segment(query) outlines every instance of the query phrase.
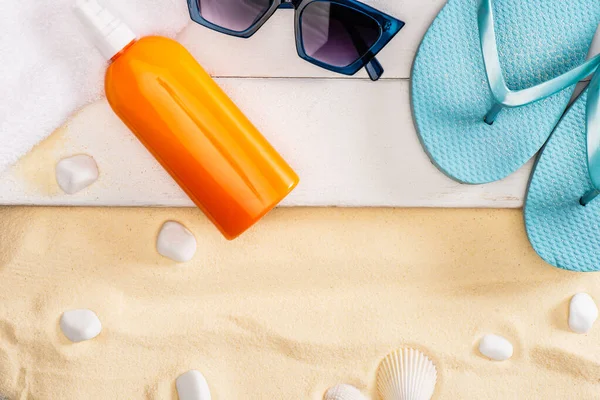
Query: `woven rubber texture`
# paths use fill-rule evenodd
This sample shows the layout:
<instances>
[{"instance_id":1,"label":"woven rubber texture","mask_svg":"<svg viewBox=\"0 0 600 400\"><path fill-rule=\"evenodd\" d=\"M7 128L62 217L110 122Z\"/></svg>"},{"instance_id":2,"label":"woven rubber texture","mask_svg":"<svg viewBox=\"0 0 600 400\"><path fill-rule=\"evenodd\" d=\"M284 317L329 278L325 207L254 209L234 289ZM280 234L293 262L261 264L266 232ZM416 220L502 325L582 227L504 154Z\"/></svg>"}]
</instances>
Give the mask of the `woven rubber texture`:
<instances>
[{"instance_id":1,"label":"woven rubber texture","mask_svg":"<svg viewBox=\"0 0 600 400\"><path fill-rule=\"evenodd\" d=\"M477 14L479 0L449 0L429 29L421 45L414 63L412 81L412 103L416 126L425 149L438 168L454 179L466 183L486 183L504 178L526 163L542 146L559 120L572 94L573 87L540 102L523 107L503 110L492 126L485 124L482 119L494 102L488 86L480 47ZM527 88L563 74L584 62L600 18L600 0L494 0L495 23L500 59L508 87L514 90Z\"/></svg>"},{"instance_id":2,"label":"woven rubber texture","mask_svg":"<svg viewBox=\"0 0 600 400\"><path fill-rule=\"evenodd\" d=\"M540 155L530 181L525 207L525 221L528 237L535 251L548 263L567 270L583 272L600 270L600 197L583 207L578 203L581 196L593 187L588 174L586 148L586 94L583 94L569 110L554 132Z\"/></svg>"}]
</instances>

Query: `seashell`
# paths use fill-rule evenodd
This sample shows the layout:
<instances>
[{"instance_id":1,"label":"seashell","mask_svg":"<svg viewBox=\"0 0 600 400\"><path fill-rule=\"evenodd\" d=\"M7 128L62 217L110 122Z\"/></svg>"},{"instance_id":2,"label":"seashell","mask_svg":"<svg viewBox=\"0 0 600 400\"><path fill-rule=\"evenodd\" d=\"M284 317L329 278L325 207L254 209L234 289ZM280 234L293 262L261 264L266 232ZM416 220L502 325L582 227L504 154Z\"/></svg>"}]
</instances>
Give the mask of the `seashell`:
<instances>
[{"instance_id":1,"label":"seashell","mask_svg":"<svg viewBox=\"0 0 600 400\"><path fill-rule=\"evenodd\" d=\"M334 386L327 390L322 400L368 400L356 387L346 384L339 384Z\"/></svg>"},{"instance_id":2,"label":"seashell","mask_svg":"<svg viewBox=\"0 0 600 400\"><path fill-rule=\"evenodd\" d=\"M377 373L377 387L379 395L382 400L429 400L433 395L437 379L437 370L434 364L426 355L415 349L409 348L403 348L388 354L380 364Z\"/></svg>"}]
</instances>

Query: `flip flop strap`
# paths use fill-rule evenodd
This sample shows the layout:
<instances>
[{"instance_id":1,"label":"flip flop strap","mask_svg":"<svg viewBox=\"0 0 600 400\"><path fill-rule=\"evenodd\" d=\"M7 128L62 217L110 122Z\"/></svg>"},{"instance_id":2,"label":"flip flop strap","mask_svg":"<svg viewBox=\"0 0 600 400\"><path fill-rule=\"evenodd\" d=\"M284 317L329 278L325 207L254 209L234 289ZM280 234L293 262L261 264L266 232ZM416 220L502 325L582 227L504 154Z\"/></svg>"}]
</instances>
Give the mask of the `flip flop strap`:
<instances>
[{"instance_id":1,"label":"flip flop strap","mask_svg":"<svg viewBox=\"0 0 600 400\"><path fill-rule=\"evenodd\" d=\"M587 133L587 147L588 169L590 178L595 189L600 191L600 70L595 74L588 88L586 125Z\"/></svg>"},{"instance_id":2,"label":"flip flop strap","mask_svg":"<svg viewBox=\"0 0 600 400\"><path fill-rule=\"evenodd\" d=\"M600 65L600 55L595 56L583 64L562 75L530 88L514 91L508 88L502 72L496 38L492 0L481 0L478 15L478 22L481 46L489 87L498 104L507 107L518 107L542 100L565 89L590 76Z\"/></svg>"}]
</instances>

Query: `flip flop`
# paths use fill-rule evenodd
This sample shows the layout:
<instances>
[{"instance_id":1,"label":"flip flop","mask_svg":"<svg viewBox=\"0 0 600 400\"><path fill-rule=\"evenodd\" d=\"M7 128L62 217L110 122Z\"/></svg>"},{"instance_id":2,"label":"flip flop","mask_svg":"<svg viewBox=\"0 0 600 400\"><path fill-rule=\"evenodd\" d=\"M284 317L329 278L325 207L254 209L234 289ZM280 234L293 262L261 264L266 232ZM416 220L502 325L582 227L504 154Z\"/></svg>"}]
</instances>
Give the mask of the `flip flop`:
<instances>
[{"instance_id":1,"label":"flip flop","mask_svg":"<svg viewBox=\"0 0 600 400\"><path fill-rule=\"evenodd\" d=\"M534 249L546 262L564 269L581 272L596 271L600 269L600 197L596 198L600 193L600 71L595 74L588 88L570 108L563 118L550 138L538 158L535 169L530 180L525 207L525 221L528 237Z\"/></svg>"},{"instance_id":2,"label":"flip flop","mask_svg":"<svg viewBox=\"0 0 600 400\"><path fill-rule=\"evenodd\" d=\"M415 122L422 143L433 163L446 174L457 181L475 184L491 182L506 177L527 162L544 144L567 107L576 83L593 72L600 62L600 56L585 62L587 53L600 20L600 0L449 0L429 29L419 49L413 66L412 83L412 100Z\"/></svg>"}]
</instances>

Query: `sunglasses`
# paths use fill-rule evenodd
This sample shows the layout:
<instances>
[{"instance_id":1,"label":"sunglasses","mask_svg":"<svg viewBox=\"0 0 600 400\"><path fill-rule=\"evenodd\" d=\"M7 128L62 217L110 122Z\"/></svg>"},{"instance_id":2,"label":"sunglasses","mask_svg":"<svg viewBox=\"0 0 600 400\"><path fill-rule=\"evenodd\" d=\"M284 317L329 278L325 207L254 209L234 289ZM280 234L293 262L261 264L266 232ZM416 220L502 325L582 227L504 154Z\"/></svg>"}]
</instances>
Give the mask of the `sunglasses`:
<instances>
[{"instance_id":1,"label":"sunglasses","mask_svg":"<svg viewBox=\"0 0 600 400\"><path fill-rule=\"evenodd\" d=\"M378 80L385 71L375 57L403 27L405 23L356 0L188 0L191 19L197 23L219 32L238 37L247 38L251 36L280 8L290 8L295 10L295 31L297 51L300 57L311 63L328 70L346 75L353 75L364 67L373 81Z\"/></svg>"}]
</instances>

